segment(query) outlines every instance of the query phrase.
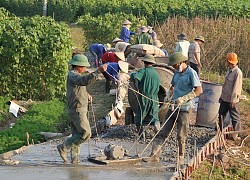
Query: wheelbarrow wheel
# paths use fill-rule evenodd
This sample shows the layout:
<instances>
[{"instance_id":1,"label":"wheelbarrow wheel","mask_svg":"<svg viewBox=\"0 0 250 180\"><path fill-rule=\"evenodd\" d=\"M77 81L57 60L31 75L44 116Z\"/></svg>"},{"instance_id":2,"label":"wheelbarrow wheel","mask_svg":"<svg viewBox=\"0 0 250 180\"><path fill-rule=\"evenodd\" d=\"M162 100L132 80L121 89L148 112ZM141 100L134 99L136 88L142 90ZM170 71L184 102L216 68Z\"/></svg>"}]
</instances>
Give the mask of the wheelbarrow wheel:
<instances>
[{"instance_id":1,"label":"wheelbarrow wheel","mask_svg":"<svg viewBox=\"0 0 250 180\"><path fill-rule=\"evenodd\" d=\"M129 125L134 123L134 114L131 107L127 107L125 111L125 125Z\"/></svg>"}]
</instances>

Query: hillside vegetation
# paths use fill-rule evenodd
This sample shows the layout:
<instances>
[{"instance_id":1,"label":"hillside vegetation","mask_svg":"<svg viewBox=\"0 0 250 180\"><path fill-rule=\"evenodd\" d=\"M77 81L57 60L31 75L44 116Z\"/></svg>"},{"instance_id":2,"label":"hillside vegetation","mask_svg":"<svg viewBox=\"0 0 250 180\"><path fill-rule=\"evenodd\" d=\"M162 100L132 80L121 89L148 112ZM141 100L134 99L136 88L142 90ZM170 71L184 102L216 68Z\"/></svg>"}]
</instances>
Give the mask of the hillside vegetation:
<instances>
[{"instance_id":1,"label":"hillside vegetation","mask_svg":"<svg viewBox=\"0 0 250 180\"><path fill-rule=\"evenodd\" d=\"M48 0L48 15L55 18L55 20L62 21L67 21L71 22L77 19L78 17L89 13L93 18L107 13L116 14L132 14L138 17L146 17L150 23L157 21L161 23L165 21L166 18L176 16L184 16L188 18L193 18L199 16L205 16L215 18L219 16L227 17L228 16L233 16L239 18L250 18L250 2L247 0L229 0L225 1L211 0L178 0L180 1L172 0L149 0L145 1L137 0L109 0L111 1L103 0L55 0ZM4 7L11 12L19 16L27 16L42 15L43 0L0 0L0 7Z\"/></svg>"}]
</instances>

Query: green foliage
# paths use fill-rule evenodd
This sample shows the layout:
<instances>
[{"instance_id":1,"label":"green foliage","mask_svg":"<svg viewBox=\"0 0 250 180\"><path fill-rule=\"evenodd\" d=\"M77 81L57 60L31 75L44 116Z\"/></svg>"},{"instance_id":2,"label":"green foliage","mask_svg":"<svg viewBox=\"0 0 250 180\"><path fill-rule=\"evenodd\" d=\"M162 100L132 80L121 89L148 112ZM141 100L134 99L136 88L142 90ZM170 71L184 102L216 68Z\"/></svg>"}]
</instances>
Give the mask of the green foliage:
<instances>
[{"instance_id":1,"label":"green foliage","mask_svg":"<svg viewBox=\"0 0 250 180\"><path fill-rule=\"evenodd\" d=\"M66 127L66 124L62 125L62 122L67 122L67 117L65 114L65 104L57 100L53 101L49 101L45 103L41 103L35 104L26 112L24 116L20 117L12 128L0 131L0 153L2 153L11 150L16 149L24 145L27 145L26 136L26 132L28 132L30 136L30 143L33 138L35 143L43 141L42 137L37 132L57 132L61 125L62 126Z\"/></svg>"},{"instance_id":2,"label":"green foliage","mask_svg":"<svg viewBox=\"0 0 250 180\"><path fill-rule=\"evenodd\" d=\"M7 119L7 114L9 105L6 103L10 100L6 97L4 97L0 96L0 124L4 124L5 122L6 117Z\"/></svg>"},{"instance_id":3,"label":"green foliage","mask_svg":"<svg viewBox=\"0 0 250 180\"><path fill-rule=\"evenodd\" d=\"M71 54L71 40L69 28L65 23L56 23L52 18L40 17L36 16L31 18L6 18L0 21L0 58L3 65L0 71L1 80L0 85L0 95L7 95L13 98L20 99L47 100L55 98L62 98L65 94L65 83L68 64L68 60Z\"/></svg>"},{"instance_id":4,"label":"green foliage","mask_svg":"<svg viewBox=\"0 0 250 180\"><path fill-rule=\"evenodd\" d=\"M201 79L212 82L216 83L223 84L225 80L225 75L220 75L219 73L209 72L203 70L201 75ZM250 94L250 79L248 78L243 78L242 88L244 92Z\"/></svg>"},{"instance_id":5,"label":"green foliage","mask_svg":"<svg viewBox=\"0 0 250 180\"><path fill-rule=\"evenodd\" d=\"M149 0L145 1L137 0L113 0L109 1L105 0L66 0L48 0L48 15L60 21L72 21L76 20L78 16L83 16L88 13L93 17L97 17L107 13L118 14L122 13L125 14L132 14L138 17L147 17L149 25L155 21L162 22L169 16L184 16L189 18L193 18L199 16L203 16L215 18L219 16L227 17L228 16L233 16L237 18L250 18L250 4L248 0L230 0L226 1L208 0L201 1L193 0L185 1L187 0L178 0L180 1L172 0ZM43 1L39 0L0 0L0 7L4 7L18 16L27 16L42 15Z\"/></svg>"},{"instance_id":6,"label":"green foliage","mask_svg":"<svg viewBox=\"0 0 250 180\"><path fill-rule=\"evenodd\" d=\"M229 172L234 175L235 179L249 179L250 177L250 171L244 168L235 166L233 166L229 168Z\"/></svg>"},{"instance_id":7,"label":"green foliage","mask_svg":"<svg viewBox=\"0 0 250 180\"><path fill-rule=\"evenodd\" d=\"M89 14L79 17L79 21L78 19L79 25L83 28L87 38L87 40L89 44L94 43L105 43L109 42L110 44L114 38L115 37L119 37L121 28L122 27L122 23L125 19L129 19L133 23L131 29L133 31L137 32L137 26L142 24L146 25L146 21L144 17L139 19L131 14L112 14L108 13L101 16L95 17L93 17ZM123 17L122 19L120 18Z\"/></svg>"}]
</instances>

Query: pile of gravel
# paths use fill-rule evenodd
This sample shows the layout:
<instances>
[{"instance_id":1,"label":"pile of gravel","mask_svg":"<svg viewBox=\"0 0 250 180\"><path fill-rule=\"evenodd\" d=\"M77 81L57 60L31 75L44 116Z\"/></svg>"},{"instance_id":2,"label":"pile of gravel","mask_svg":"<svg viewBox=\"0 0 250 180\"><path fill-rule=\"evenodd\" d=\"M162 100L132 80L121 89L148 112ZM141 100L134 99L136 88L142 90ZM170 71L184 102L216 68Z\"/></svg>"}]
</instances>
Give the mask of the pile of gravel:
<instances>
[{"instance_id":1,"label":"pile of gravel","mask_svg":"<svg viewBox=\"0 0 250 180\"><path fill-rule=\"evenodd\" d=\"M192 158L194 153L195 148L201 149L200 148L202 147L211 139L216 135L216 133L215 129L200 127L190 126L188 130L188 134L186 142L186 148L185 157L188 158ZM131 144L137 141L138 137L135 125L132 124L132 125L125 126L127 125L112 126L111 128L107 129L100 135L101 139L108 141L110 139L114 140L118 140L122 142L130 142ZM177 152L177 133L176 126L167 140L165 146L164 144L162 156L161 158L163 162L176 162ZM154 134L152 125L145 129L146 135L146 141L144 142L140 139L138 140L139 144L144 144L144 148L150 141L153 137ZM152 146L150 144L148 152L149 151L150 151Z\"/></svg>"}]
</instances>

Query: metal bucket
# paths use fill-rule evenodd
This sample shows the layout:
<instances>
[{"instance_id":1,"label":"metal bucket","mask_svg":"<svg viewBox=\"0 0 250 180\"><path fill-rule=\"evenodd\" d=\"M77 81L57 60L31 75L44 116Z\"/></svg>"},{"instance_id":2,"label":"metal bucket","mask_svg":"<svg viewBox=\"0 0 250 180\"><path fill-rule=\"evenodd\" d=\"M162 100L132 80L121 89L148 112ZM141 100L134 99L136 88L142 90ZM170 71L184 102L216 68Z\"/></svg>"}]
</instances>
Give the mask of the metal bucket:
<instances>
[{"instance_id":1,"label":"metal bucket","mask_svg":"<svg viewBox=\"0 0 250 180\"><path fill-rule=\"evenodd\" d=\"M216 127L216 121L218 117L219 105L220 107L219 98L220 97L222 90L222 85L205 81L202 81L202 84L203 92L199 97L197 112L196 121L196 125L205 127L214 128Z\"/></svg>"}]
</instances>

